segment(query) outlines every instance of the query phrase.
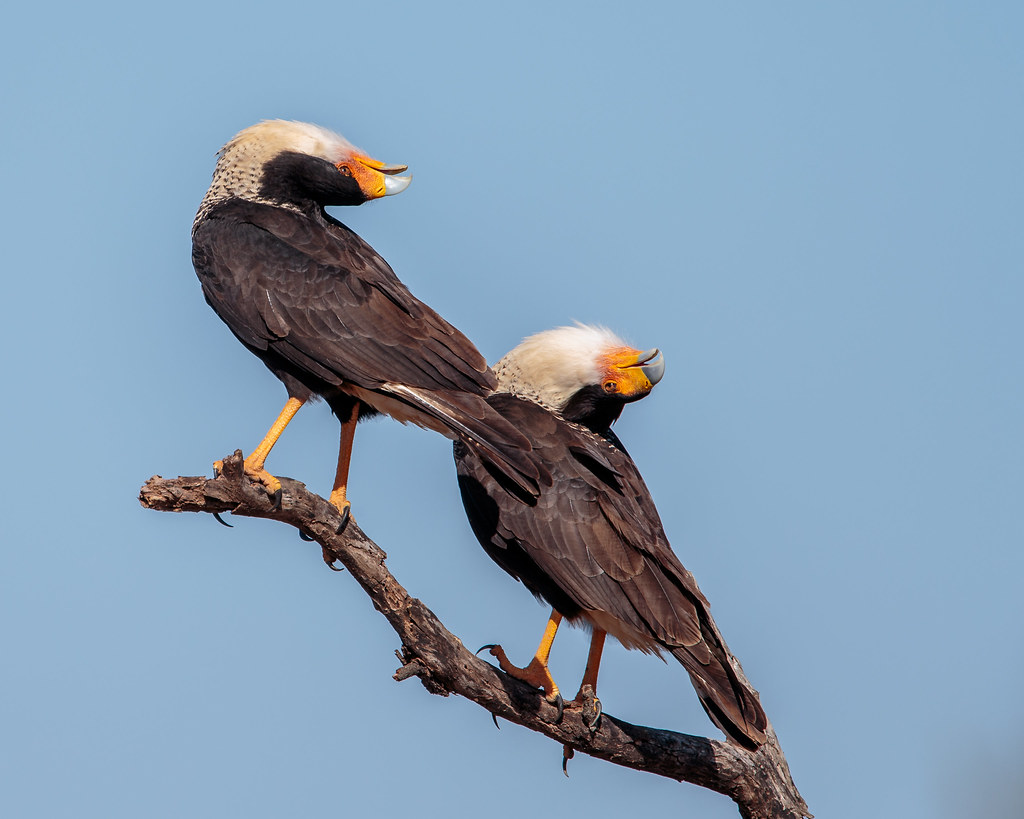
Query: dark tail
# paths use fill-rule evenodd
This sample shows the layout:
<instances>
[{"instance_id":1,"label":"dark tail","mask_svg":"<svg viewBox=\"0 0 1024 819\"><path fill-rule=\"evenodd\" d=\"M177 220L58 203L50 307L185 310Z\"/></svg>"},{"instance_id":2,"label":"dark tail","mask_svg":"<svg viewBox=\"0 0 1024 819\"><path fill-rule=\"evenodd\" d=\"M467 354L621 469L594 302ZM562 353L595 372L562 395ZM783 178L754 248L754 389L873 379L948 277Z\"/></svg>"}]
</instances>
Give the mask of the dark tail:
<instances>
[{"instance_id":1,"label":"dark tail","mask_svg":"<svg viewBox=\"0 0 1024 819\"><path fill-rule=\"evenodd\" d=\"M722 644L715 640L716 635L705 634L705 638L712 651L710 662L706 664L698 662L686 647L675 648L672 653L687 670L701 703L711 720L736 744L751 751L756 751L767 739L766 733L768 721L757 694L732 668ZM702 622L705 632L707 624Z\"/></svg>"},{"instance_id":2,"label":"dark tail","mask_svg":"<svg viewBox=\"0 0 1024 819\"><path fill-rule=\"evenodd\" d=\"M538 497L541 475L531 454L532 446L527 438L487 403L483 397L469 392L453 391L430 391L388 384L387 391L413 406L436 421L446 430L445 434L454 440L460 440L477 451L484 460L491 463L518 488L530 497Z\"/></svg>"}]
</instances>

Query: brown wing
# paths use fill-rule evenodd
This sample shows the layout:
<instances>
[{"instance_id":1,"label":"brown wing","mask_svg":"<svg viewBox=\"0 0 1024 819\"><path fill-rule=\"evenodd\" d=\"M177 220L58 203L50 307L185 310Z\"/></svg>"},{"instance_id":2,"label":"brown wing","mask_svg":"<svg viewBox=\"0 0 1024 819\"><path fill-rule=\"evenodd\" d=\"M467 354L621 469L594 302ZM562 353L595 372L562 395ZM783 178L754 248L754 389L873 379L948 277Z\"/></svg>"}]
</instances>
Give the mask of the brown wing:
<instances>
[{"instance_id":1,"label":"brown wing","mask_svg":"<svg viewBox=\"0 0 1024 819\"><path fill-rule=\"evenodd\" d=\"M530 439L540 473L551 476L532 503L507 489L469 448L456 445L456 460L463 499L473 530L489 555L502 567L569 619L595 611L609 615L625 626L621 631L636 647L669 649L686 668L707 710L726 733L748 748L763 743L766 720L756 694L739 680L730 663L727 648L710 615L708 602L670 547L648 489L633 462L612 434L607 439L563 420L538 405L506 395L494 395L488 402Z\"/></svg>"},{"instance_id":2,"label":"brown wing","mask_svg":"<svg viewBox=\"0 0 1024 819\"><path fill-rule=\"evenodd\" d=\"M506 476L528 495L535 492L538 475L528 456L529 442L483 400L496 383L483 357L466 337L408 291L385 262L368 244L341 223L317 213L310 215L272 206L235 200L214 208L193 232L193 262L208 302L237 336L285 382L291 394L303 398L347 382L365 390L385 393L415 410L417 417L434 419L449 437L462 437L478 445Z\"/></svg>"},{"instance_id":3,"label":"brown wing","mask_svg":"<svg viewBox=\"0 0 1024 819\"><path fill-rule=\"evenodd\" d=\"M345 380L367 389L377 389L387 380L426 390L457 390L483 395L492 389L495 383L483 357L467 338L409 292L386 263L370 246L339 222L271 206L235 200L214 209L194 230L194 263L208 301L239 338L256 351L266 351L294 368L295 376L336 386Z\"/></svg>"}]
</instances>

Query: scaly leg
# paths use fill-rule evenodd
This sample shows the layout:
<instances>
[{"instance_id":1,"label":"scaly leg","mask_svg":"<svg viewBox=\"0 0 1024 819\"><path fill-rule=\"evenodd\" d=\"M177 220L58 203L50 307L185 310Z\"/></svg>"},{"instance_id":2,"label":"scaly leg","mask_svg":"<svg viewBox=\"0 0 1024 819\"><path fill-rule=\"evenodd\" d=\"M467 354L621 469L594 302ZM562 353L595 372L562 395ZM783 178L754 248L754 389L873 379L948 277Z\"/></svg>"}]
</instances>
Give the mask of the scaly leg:
<instances>
[{"instance_id":1,"label":"scaly leg","mask_svg":"<svg viewBox=\"0 0 1024 819\"><path fill-rule=\"evenodd\" d=\"M268 432L252 454L244 459L244 472L251 479L263 484L275 500L275 504L279 504L281 499L281 484L279 480L264 469L265 462L271 450L287 426L304 402L296 398L289 398L283 409ZM219 474L223 467L222 461L218 461L213 464L215 471Z\"/></svg>"},{"instance_id":2,"label":"scaly leg","mask_svg":"<svg viewBox=\"0 0 1024 819\"><path fill-rule=\"evenodd\" d=\"M349 520L351 503L347 500L347 486L354 436L358 418L359 404L354 403L348 418L341 420L341 425L339 453L334 485L329 500L341 514L341 521L336 530L338 534L344 531ZM328 566L334 569L334 557L325 548L323 557Z\"/></svg>"},{"instance_id":3,"label":"scaly leg","mask_svg":"<svg viewBox=\"0 0 1024 819\"><path fill-rule=\"evenodd\" d=\"M592 638L587 663L576 701L580 701L583 694L583 687L589 685L596 696L597 679L606 636L606 632L595 627L592 634Z\"/></svg>"},{"instance_id":4,"label":"scaly leg","mask_svg":"<svg viewBox=\"0 0 1024 819\"><path fill-rule=\"evenodd\" d=\"M596 732L602 711L601 704L596 691L598 673L606 636L606 632L595 627L593 631L585 672L578 692L572 703L581 706L583 720L591 732Z\"/></svg>"},{"instance_id":5,"label":"scaly leg","mask_svg":"<svg viewBox=\"0 0 1024 819\"><path fill-rule=\"evenodd\" d=\"M560 720L564 701L548 669L548 662L552 644L563 616L553 609L543 636L533 660L524 668L511 665L501 645L487 645L479 650L489 649L491 655L498 659L499 667L507 674L543 690L546 700L558 706Z\"/></svg>"},{"instance_id":6,"label":"scaly leg","mask_svg":"<svg viewBox=\"0 0 1024 819\"><path fill-rule=\"evenodd\" d=\"M347 499L347 484L355 430L357 424L359 404L354 404L348 419L342 419L338 461L334 485L329 500L342 514L343 518L347 519L350 503Z\"/></svg>"}]
</instances>

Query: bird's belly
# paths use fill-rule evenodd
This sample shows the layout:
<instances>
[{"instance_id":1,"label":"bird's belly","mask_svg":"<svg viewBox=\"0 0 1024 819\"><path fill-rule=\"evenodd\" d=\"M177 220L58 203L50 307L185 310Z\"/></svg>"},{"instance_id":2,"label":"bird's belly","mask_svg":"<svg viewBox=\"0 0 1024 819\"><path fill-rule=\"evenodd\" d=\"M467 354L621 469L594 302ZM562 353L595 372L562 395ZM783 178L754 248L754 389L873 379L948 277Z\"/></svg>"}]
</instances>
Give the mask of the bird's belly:
<instances>
[{"instance_id":1,"label":"bird's belly","mask_svg":"<svg viewBox=\"0 0 1024 819\"><path fill-rule=\"evenodd\" d=\"M589 621L591 625L612 635L627 649L636 649L649 654L660 654L663 647L659 644L651 634L642 632L607 612L596 610L584 610L581 616Z\"/></svg>"},{"instance_id":2,"label":"bird's belly","mask_svg":"<svg viewBox=\"0 0 1024 819\"><path fill-rule=\"evenodd\" d=\"M345 384L341 389L379 412L387 415L404 424L411 423L436 432L452 440L457 439L451 429L435 418L417 409L400 399L369 390L350 384Z\"/></svg>"}]
</instances>

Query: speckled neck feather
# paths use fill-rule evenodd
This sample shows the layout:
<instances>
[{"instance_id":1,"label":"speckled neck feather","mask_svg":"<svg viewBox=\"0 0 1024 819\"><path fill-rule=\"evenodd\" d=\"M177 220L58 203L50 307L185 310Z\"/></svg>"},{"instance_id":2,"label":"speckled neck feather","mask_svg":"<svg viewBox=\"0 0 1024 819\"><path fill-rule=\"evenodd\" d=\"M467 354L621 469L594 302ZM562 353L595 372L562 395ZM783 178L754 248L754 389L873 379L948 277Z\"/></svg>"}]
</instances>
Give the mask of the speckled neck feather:
<instances>
[{"instance_id":1,"label":"speckled neck feather","mask_svg":"<svg viewBox=\"0 0 1024 819\"><path fill-rule=\"evenodd\" d=\"M261 194L261 183L265 164L286 150L337 162L359 150L338 134L313 124L280 120L268 120L242 130L220 150L211 185L201 203L193 224L193 231L214 205L235 198L299 210L295 203L282 200L269 199Z\"/></svg>"}]
</instances>

